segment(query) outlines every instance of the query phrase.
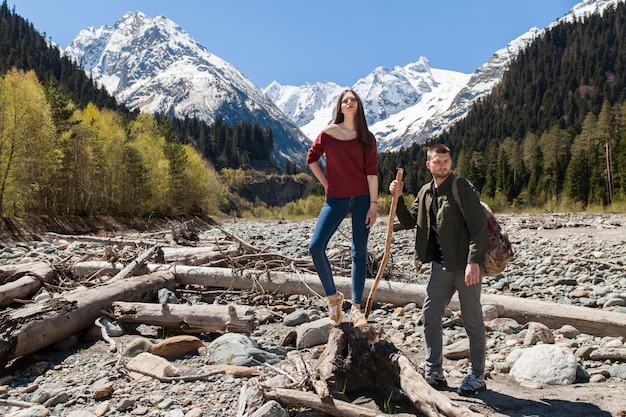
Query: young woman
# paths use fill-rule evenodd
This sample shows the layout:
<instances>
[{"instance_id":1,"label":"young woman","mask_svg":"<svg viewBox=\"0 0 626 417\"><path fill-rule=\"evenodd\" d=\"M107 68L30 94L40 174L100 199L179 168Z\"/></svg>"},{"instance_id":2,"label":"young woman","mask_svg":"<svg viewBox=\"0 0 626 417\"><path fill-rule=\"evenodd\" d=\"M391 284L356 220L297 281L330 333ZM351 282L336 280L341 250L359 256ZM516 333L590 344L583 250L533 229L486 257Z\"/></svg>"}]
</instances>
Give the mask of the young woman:
<instances>
[{"instance_id":1,"label":"young woman","mask_svg":"<svg viewBox=\"0 0 626 417\"><path fill-rule=\"evenodd\" d=\"M336 106L334 121L323 129L311 146L307 155L307 163L313 173L325 189L326 200L318 218L309 246L314 264L328 298L328 302L331 324L335 326L341 323L344 295L336 290L330 264L326 252L328 243L345 217L350 213L352 224L352 245L351 249L352 263L351 275L352 285L352 305L350 317L353 324L358 325L366 323L366 318L360 310L367 270L367 243L370 229L377 219L378 178L377 151L375 138L368 128L361 100L353 90L347 89L340 94ZM326 158L326 174L320 166L319 161L323 154Z\"/></svg>"}]
</instances>

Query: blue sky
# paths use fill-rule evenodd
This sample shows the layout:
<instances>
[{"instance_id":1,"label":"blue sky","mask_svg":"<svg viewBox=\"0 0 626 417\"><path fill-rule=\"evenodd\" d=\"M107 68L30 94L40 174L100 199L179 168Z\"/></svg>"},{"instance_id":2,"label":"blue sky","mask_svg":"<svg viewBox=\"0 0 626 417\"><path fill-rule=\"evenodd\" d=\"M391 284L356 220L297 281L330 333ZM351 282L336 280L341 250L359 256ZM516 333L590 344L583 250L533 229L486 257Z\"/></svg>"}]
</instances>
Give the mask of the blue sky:
<instances>
[{"instance_id":1,"label":"blue sky","mask_svg":"<svg viewBox=\"0 0 626 417\"><path fill-rule=\"evenodd\" d=\"M378 67L404 66L425 56L433 68L472 73L496 51L534 26L542 28L566 14L579 1L573 0L320 0L110 0L102 1L65 0L7 0L8 6L33 24L36 29L65 49L82 29L89 27L113 26L126 12L140 11L152 18L162 14L172 20L211 52L235 66L261 89L275 80L284 85L299 85L324 81L331 81L348 87Z\"/></svg>"}]
</instances>

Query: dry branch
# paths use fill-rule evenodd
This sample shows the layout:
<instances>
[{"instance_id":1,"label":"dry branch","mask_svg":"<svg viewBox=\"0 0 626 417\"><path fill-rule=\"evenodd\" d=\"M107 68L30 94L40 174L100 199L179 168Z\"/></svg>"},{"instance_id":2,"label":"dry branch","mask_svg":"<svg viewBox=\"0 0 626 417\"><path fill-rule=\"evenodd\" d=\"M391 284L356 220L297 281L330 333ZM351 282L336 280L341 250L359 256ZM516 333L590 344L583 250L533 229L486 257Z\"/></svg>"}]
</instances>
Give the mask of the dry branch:
<instances>
[{"instance_id":1,"label":"dry branch","mask_svg":"<svg viewBox=\"0 0 626 417\"><path fill-rule=\"evenodd\" d=\"M460 417L473 416L480 416L469 409L453 402L446 396L432 388L422 377L408 358L404 355L396 354L391 359L392 363L399 369L399 375L401 387L405 393L418 408L421 412L430 417L439 416L456 416Z\"/></svg>"},{"instance_id":2,"label":"dry branch","mask_svg":"<svg viewBox=\"0 0 626 417\"><path fill-rule=\"evenodd\" d=\"M120 280L126 278L131 275L149 259L156 254L160 247L158 244L151 247L138 257L130 263L110 280L115 281Z\"/></svg>"},{"instance_id":3,"label":"dry branch","mask_svg":"<svg viewBox=\"0 0 626 417\"><path fill-rule=\"evenodd\" d=\"M382 259L380 263L379 268L372 285L366 304L364 312L365 317L368 317L371 311L376 291L382 277L390 255L392 242L393 242L392 237L394 229L393 224L400 195L397 193L393 193L388 220L388 224L384 251ZM402 167L397 169L396 181L402 181L403 171Z\"/></svg>"}]
</instances>

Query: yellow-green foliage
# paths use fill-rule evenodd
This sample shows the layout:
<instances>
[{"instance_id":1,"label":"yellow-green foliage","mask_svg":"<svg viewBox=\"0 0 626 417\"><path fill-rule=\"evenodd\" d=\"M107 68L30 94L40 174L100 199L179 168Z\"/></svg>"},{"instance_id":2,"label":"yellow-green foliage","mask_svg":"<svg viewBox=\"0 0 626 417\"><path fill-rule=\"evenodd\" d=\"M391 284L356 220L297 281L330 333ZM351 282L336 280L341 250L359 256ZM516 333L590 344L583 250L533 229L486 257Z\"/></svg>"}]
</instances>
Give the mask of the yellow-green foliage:
<instances>
[{"instance_id":1,"label":"yellow-green foliage","mask_svg":"<svg viewBox=\"0 0 626 417\"><path fill-rule=\"evenodd\" d=\"M506 199L506 197L498 192L494 198L481 198L481 200L485 202L491 209L494 213L495 212L501 213L510 211L510 206Z\"/></svg>"},{"instance_id":2,"label":"yellow-green foliage","mask_svg":"<svg viewBox=\"0 0 626 417\"><path fill-rule=\"evenodd\" d=\"M165 138L159 134L158 128L155 120L151 115L141 114L136 120L130 124L130 137L129 146L137 150L141 158L141 163L145 171L146 187L149 192L144 202L148 208L159 213L168 213L170 205L167 197L169 180L169 162L164 154Z\"/></svg>"},{"instance_id":3,"label":"yellow-green foliage","mask_svg":"<svg viewBox=\"0 0 626 417\"><path fill-rule=\"evenodd\" d=\"M216 214L227 193L215 171L191 146L167 143L154 116L140 113L132 122L126 116L111 110L101 109L92 104L74 111L72 119L61 121L59 127L54 124L51 107L34 73L12 70L0 78L0 215L13 216L26 214L121 215L125 216L195 214Z\"/></svg>"},{"instance_id":4,"label":"yellow-green foliage","mask_svg":"<svg viewBox=\"0 0 626 417\"><path fill-rule=\"evenodd\" d=\"M219 197L222 192L222 185L216 171L208 166L205 160L197 153L193 147L187 145L184 147L187 158L187 165L185 170L187 198L185 208L186 213L194 213L197 204L203 214L217 215L219 211Z\"/></svg>"},{"instance_id":5,"label":"yellow-green foliage","mask_svg":"<svg viewBox=\"0 0 626 417\"><path fill-rule=\"evenodd\" d=\"M280 216L286 218L310 218L317 217L326 199L322 196L311 195L307 197L294 202L287 203L280 211Z\"/></svg>"},{"instance_id":6,"label":"yellow-green foliage","mask_svg":"<svg viewBox=\"0 0 626 417\"><path fill-rule=\"evenodd\" d=\"M237 189L244 185L246 178L246 171L241 169L223 168L220 173L223 181L231 188Z\"/></svg>"},{"instance_id":7,"label":"yellow-green foliage","mask_svg":"<svg viewBox=\"0 0 626 417\"><path fill-rule=\"evenodd\" d=\"M42 87L33 71L26 72L14 70L8 72L5 76L0 78L0 215L23 215L34 207L32 197L49 186L50 177L55 171L58 160L55 150L55 130L49 106L47 106Z\"/></svg>"}]
</instances>

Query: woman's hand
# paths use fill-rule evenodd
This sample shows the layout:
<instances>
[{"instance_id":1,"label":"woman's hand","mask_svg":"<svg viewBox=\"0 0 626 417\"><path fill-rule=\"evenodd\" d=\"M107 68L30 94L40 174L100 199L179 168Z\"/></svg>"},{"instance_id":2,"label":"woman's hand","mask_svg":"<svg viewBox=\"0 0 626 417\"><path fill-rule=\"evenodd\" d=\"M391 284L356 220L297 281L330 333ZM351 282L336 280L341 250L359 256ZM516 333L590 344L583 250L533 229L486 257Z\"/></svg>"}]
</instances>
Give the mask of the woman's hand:
<instances>
[{"instance_id":1,"label":"woman's hand","mask_svg":"<svg viewBox=\"0 0 626 417\"><path fill-rule=\"evenodd\" d=\"M371 226L373 226L377 219L377 204L375 203L370 203L370 206L368 210L366 215L365 222L367 228L371 228Z\"/></svg>"}]
</instances>

